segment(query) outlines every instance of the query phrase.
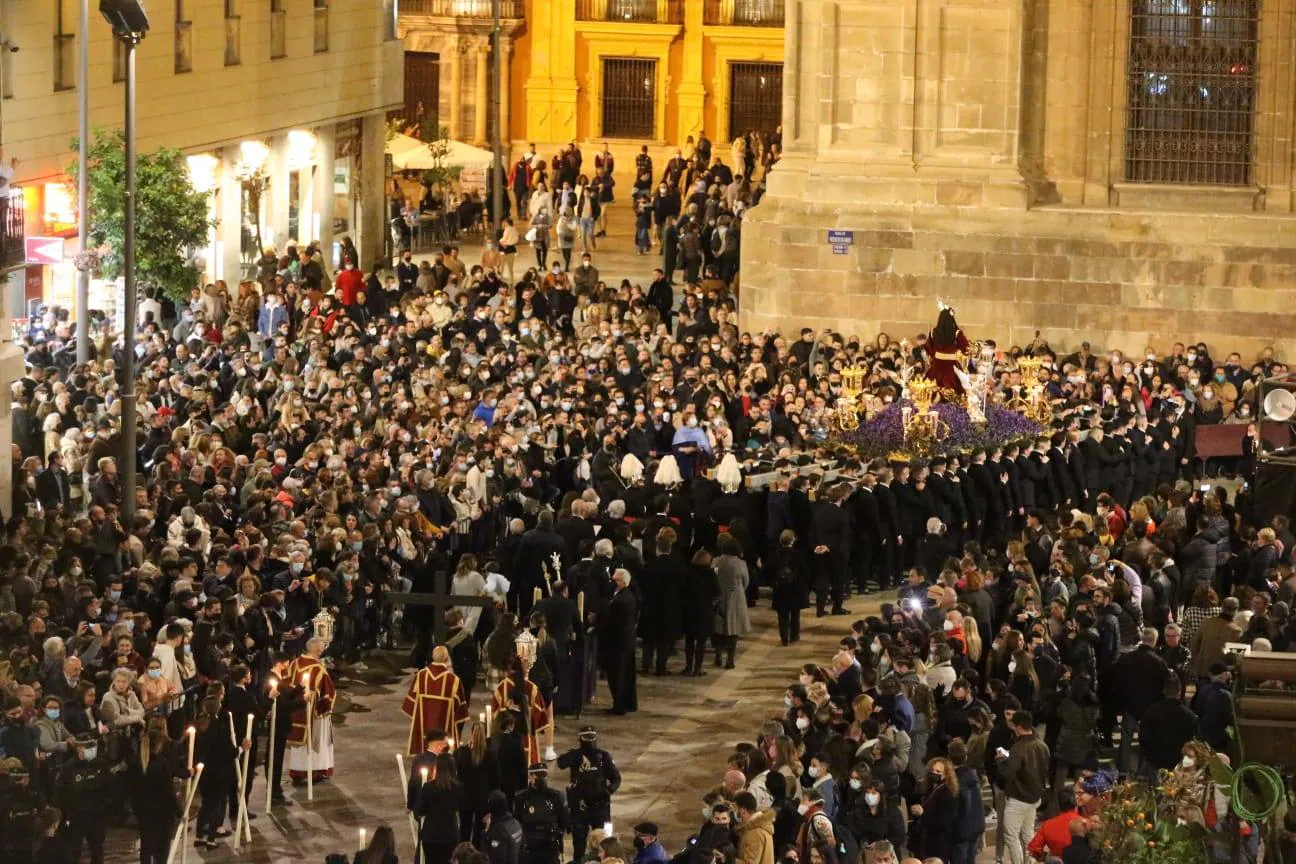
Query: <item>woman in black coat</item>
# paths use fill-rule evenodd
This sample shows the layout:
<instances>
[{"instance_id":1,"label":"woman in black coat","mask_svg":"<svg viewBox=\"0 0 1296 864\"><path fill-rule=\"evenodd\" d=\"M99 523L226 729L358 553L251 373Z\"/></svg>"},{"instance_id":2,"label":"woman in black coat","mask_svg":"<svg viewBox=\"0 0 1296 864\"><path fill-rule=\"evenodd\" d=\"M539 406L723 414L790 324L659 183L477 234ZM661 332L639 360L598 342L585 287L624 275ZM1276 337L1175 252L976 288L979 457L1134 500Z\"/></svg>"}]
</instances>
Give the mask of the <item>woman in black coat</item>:
<instances>
[{"instance_id":1,"label":"woman in black coat","mask_svg":"<svg viewBox=\"0 0 1296 864\"><path fill-rule=\"evenodd\" d=\"M927 858L937 857L943 861L950 861L952 856L954 832L958 816L958 779L950 762L938 757L929 762L926 786L928 790L921 804L911 806L911 814L915 817L910 826L910 850L916 857Z\"/></svg>"},{"instance_id":2,"label":"woman in black coat","mask_svg":"<svg viewBox=\"0 0 1296 864\"><path fill-rule=\"evenodd\" d=\"M805 586L809 583L810 575L808 566L803 555L795 547L796 535L791 529L786 529L780 534L775 552L772 571L773 592L772 605L777 614L780 640L783 646L799 641L800 613L807 601Z\"/></svg>"},{"instance_id":3,"label":"woman in black coat","mask_svg":"<svg viewBox=\"0 0 1296 864\"><path fill-rule=\"evenodd\" d=\"M221 708L221 697L209 696L204 699L196 725L195 764L201 763L205 766L197 784L202 801L196 828L199 848L216 849L220 844L216 841L232 833L223 829L230 787L235 774L234 763L237 751L231 736L228 712Z\"/></svg>"},{"instance_id":4,"label":"woman in black coat","mask_svg":"<svg viewBox=\"0 0 1296 864\"><path fill-rule=\"evenodd\" d=\"M419 860L425 864L449 864L452 852L459 840L459 815L464 806L465 797L463 787L455 777L455 759L449 752L442 752L437 757L434 773L426 783L422 784L414 812L420 826L419 835L422 856Z\"/></svg>"},{"instance_id":5,"label":"woman in black coat","mask_svg":"<svg viewBox=\"0 0 1296 864\"><path fill-rule=\"evenodd\" d=\"M130 791L131 803L140 836L140 864L165 864L180 811L174 780L188 776L187 765L168 735L165 716L153 716L141 737L139 751L128 762L126 788Z\"/></svg>"},{"instance_id":6,"label":"woman in black coat","mask_svg":"<svg viewBox=\"0 0 1296 864\"><path fill-rule=\"evenodd\" d=\"M882 840L890 841L895 849L899 849L904 845L905 831L901 811L887 801L887 790L883 782L870 780L863 783L863 788L858 792L852 791L851 807L845 815L845 824L852 830L861 848ZM856 777L852 777L851 782L855 781Z\"/></svg>"},{"instance_id":7,"label":"woman in black coat","mask_svg":"<svg viewBox=\"0 0 1296 864\"><path fill-rule=\"evenodd\" d=\"M526 787L529 767L525 748L521 737L516 730L516 719L512 712L500 712L495 721L495 728L490 739L490 746L498 777L498 788L506 794L511 802L516 792Z\"/></svg>"},{"instance_id":8,"label":"woman in black coat","mask_svg":"<svg viewBox=\"0 0 1296 864\"><path fill-rule=\"evenodd\" d=\"M666 673L666 664L682 631L682 611L679 599L682 572L686 563L674 554L678 536L674 528L662 527L654 538L645 538L646 543L651 541L655 555L646 562L639 578L641 601L638 630L644 646L642 661L643 674L653 671L660 675ZM686 673L692 667L686 665Z\"/></svg>"},{"instance_id":9,"label":"woman in black coat","mask_svg":"<svg viewBox=\"0 0 1296 864\"><path fill-rule=\"evenodd\" d=\"M712 633L714 622L716 603L720 595L719 583L711 566L711 555L706 549L699 549L694 555L691 561L684 569L677 594L685 647L685 669L680 673L701 676L706 674L701 668L707 639Z\"/></svg>"},{"instance_id":10,"label":"woman in black coat","mask_svg":"<svg viewBox=\"0 0 1296 864\"><path fill-rule=\"evenodd\" d=\"M470 719L465 725L464 739L454 753L457 776L464 792L459 817L459 842L471 842L475 845L480 841L482 832L482 818L486 813L486 798L490 791L499 787L499 774L495 755L488 747L484 725Z\"/></svg>"}]
</instances>

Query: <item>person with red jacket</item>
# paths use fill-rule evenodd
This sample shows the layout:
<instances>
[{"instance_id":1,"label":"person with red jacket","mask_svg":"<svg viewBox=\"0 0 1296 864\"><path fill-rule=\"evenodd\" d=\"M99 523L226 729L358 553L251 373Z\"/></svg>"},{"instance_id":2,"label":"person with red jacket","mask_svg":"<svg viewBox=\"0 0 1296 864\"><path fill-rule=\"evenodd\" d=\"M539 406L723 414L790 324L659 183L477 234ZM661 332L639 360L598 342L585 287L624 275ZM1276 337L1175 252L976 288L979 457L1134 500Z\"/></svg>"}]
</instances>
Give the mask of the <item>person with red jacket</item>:
<instances>
[{"instance_id":1,"label":"person with red jacket","mask_svg":"<svg viewBox=\"0 0 1296 864\"><path fill-rule=\"evenodd\" d=\"M1027 847L1028 854L1035 859L1043 861L1052 858L1061 858L1063 851L1072 843L1071 821L1085 818L1072 804L1042 823Z\"/></svg>"},{"instance_id":2,"label":"person with red jacket","mask_svg":"<svg viewBox=\"0 0 1296 864\"><path fill-rule=\"evenodd\" d=\"M364 276L357 268L354 261L346 258L343 271L336 275L335 288L340 298L342 307L351 307L357 303L357 295L364 290Z\"/></svg>"}]
</instances>

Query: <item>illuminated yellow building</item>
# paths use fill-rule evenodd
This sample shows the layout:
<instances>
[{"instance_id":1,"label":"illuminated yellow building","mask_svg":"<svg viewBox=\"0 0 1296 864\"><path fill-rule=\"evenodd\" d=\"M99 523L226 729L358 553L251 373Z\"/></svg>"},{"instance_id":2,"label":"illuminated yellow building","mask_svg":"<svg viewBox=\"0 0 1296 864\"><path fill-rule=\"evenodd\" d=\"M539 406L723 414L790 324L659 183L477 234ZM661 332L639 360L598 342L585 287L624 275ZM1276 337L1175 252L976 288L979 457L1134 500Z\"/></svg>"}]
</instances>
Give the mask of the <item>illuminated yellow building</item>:
<instances>
[{"instance_id":1,"label":"illuminated yellow building","mask_svg":"<svg viewBox=\"0 0 1296 864\"><path fill-rule=\"evenodd\" d=\"M646 143L652 151L681 143L704 130L714 142L729 142L736 131L773 130L781 122L784 0L501 0L505 91L501 94L504 140L516 150L534 142L543 154L568 141L608 141L617 157L628 157ZM491 0L401 0L400 32L406 48L406 115L448 128L452 137L478 144L489 144Z\"/></svg>"},{"instance_id":2,"label":"illuminated yellow building","mask_svg":"<svg viewBox=\"0 0 1296 864\"><path fill-rule=\"evenodd\" d=\"M193 185L211 192L211 216L217 223L205 248L190 250L206 281L221 278L232 284L250 271L257 240L283 248L286 240L319 241L327 251L349 236L367 259L381 253L387 229L384 189L385 116L401 104L402 47L396 37L394 0L148 0L151 29L137 51L139 152L146 153L164 145L187 153ZM75 192L66 172L77 156L72 146L78 127L79 0L43 0L30 3L0 2L0 79L4 117L3 160L16 159L14 183L22 188L27 235L66 238L63 263L29 266L22 276L24 303L51 302L73 307L75 272L70 259L77 249ZM123 126L124 54L92 0L89 36L89 97L91 129ZM92 286L91 307L113 312L116 291L98 284ZM255 208L248 193L252 174L265 184Z\"/></svg>"}]
</instances>

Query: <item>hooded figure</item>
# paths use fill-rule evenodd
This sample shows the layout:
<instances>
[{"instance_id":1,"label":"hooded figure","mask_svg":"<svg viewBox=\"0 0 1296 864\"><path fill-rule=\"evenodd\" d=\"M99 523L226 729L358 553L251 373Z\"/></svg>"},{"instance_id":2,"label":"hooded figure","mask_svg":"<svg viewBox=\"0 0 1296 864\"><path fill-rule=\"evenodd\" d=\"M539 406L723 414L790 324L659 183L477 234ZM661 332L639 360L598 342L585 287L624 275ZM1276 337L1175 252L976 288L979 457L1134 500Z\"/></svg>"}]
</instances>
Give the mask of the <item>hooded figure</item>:
<instances>
[{"instance_id":1,"label":"hooded figure","mask_svg":"<svg viewBox=\"0 0 1296 864\"><path fill-rule=\"evenodd\" d=\"M627 486L643 481L644 467L641 461L632 453L627 453L623 458L620 467L620 476Z\"/></svg>"},{"instance_id":2,"label":"hooded figure","mask_svg":"<svg viewBox=\"0 0 1296 864\"><path fill-rule=\"evenodd\" d=\"M723 458L715 474L715 478L725 493L732 494L738 491L742 483L742 474L736 457L731 453L727 453Z\"/></svg>"},{"instance_id":3,"label":"hooded figure","mask_svg":"<svg viewBox=\"0 0 1296 864\"><path fill-rule=\"evenodd\" d=\"M680 485L684 482L674 455L668 454L662 457L653 481L655 485L665 488L672 488Z\"/></svg>"}]
</instances>

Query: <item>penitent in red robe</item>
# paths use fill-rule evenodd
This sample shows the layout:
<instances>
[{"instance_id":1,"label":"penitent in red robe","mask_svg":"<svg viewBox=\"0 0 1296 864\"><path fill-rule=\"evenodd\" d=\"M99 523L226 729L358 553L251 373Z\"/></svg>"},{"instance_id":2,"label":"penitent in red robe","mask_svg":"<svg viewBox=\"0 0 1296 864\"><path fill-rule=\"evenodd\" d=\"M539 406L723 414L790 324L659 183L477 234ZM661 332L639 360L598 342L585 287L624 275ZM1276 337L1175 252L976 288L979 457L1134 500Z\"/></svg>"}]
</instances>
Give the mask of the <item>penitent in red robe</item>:
<instances>
[{"instance_id":1,"label":"penitent in red robe","mask_svg":"<svg viewBox=\"0 0 1296 864\"><path fill-rule=\"evenodd\" d=\"M955 370L964 367L964 361L962 355L966 354L970 343L961 329L956 331L954 344L937 344L933 330L930 334L926 345L930 358L925 377L935 382L940 388L951 390L958 394L963 394L964 388Z\"/></svg>"},{"instance_id":2,"label":"penitent in red robe","mask_svg":"<svg viewBox=\"0 0 1296 864\"><path fill-rule=\"evenodd\" d=\"M433 730L442 730L450 738L454 738L456 727L468 718L468 704L462 683L447 664L431 663L415 675L403 704L402 711L411 718L408 748L409 755L416 755L424 751L424 740L427 733Z\"/></svg>"},{"instance_id":3,"label":"penitent in red robe","mask_svg":"<svg viewBox=\"0 0 1296 864\"><path fill-rule=\"evenodd\" d=\"M306 675L309 674L309 687L316 694L312 716L319 717L331 714L336 695L335 686L327 669L319 660L304 655L293 659L289 665L285 678L295 686L301 686ZM305 744L306 736L306 710L303 706L292 713L292 729L287 741L289 745L301 746Z\"/></svg>"},{"instance_id":4,"label":"penitent in red robe","mask_svg":"<svg viewBox=\"0 0 1296 864\"><path fill-rule=\"evenodd\" d=\"M542 762L538 736L548 728L549 722L548 712L544 704L537 686L528 679L525 683L527 694L526 702L529 707L528 735L525 742L528 764L534 764ZM514 694L514 683L512 678L506 678L496 686L493 693L492 704L494 712L508 710L516 715L520 714L520 702ZM520 722L516 728L521 729Z\"/></svg>"}]
</instances>

